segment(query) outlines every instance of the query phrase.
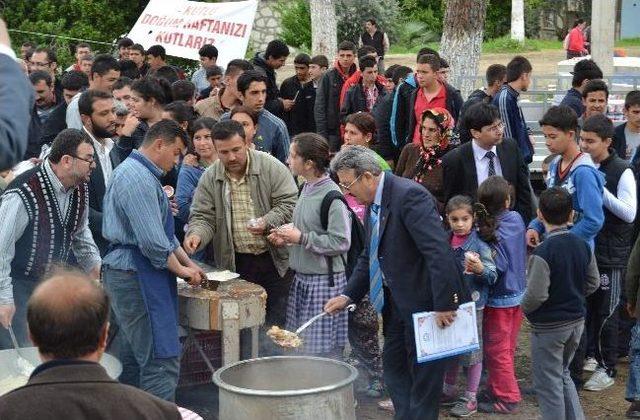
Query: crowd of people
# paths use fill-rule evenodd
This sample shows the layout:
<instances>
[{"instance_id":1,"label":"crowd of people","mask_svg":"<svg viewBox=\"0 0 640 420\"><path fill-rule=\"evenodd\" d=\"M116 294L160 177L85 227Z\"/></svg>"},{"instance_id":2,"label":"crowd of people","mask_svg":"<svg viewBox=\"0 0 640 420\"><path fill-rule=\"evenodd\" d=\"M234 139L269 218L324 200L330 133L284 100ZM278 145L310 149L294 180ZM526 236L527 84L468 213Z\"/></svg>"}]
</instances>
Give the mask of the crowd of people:
<instances>
[{"instance_id":1,"label":"crowd of people","mask_svg":"<svg viewBox=\"0 0 640 420\"><path fill-rule=\"evenodd\" d=\"M520 95L530 87L533 67L525 57L515 55L507 65L493 64L486 71L486 88L474 91L466 100L449 81L449 64L436 50L421 48L413 67L382 64L389 40L369 19L359 43L340 41L333 64L324 56L295 55L295 75L277 84L277 72L291 55L285 42L273 40L250 60L233 59L223 68L217 65L218 48L207 44L199 50L201 66L191 75L169 63L162 45L145 48L126 37L119 41L114 55L94 52L88 44L76 44L75 62L61 74L54 49L24 42L18 58L0 33L0 63L3 74L0 113L0 325L13 328L20 346L38 345L46 363L32 374L29 385L68 374L99 382L103 373L66 359L95 363L106 350L118 357L124 366L119 381L158 397L144 401L162 419L177 415L159 399L174 401L179 375L181 343L179 338L176 276L196 287L206 278L199 262L237 272L243 279L261 285L267 293L265 326L278 325L292 331L321 310L331 313L304 331L302 353L348 360L366 374L366 386L356 391L381 400L379 405L401 419L436 419L443 405L456 417L468 417L477 412L516 414L522 398L513 361L524 316L530 322L532 379L543 419L584 418L577 390L600 391L614 385L618 358L630 356L626 399L632 403L626 416L640 418L640 326L631 320L639 315L640 254L637 179L640 174L640 90L627 93L624 108L626 123L616 126L606 116L609 91L597 63L586 59L576 63L571 87L560 105L550 108L539 121L550 155L544 163L546 189L538 198L533 190L528 166L535 155L534 140L519 104ZM463 356L417 364L412 313L433 310L442 329L453 324L459 304L475 301L480 348ZM32 400L28 386L0 398L0 418ZM282 353L265 335L260 342L261 356ZM49 274L59 263L75 266L87 273ZM0 327L0 348L13 348L8 331ZM464 369L464 393L457 389L462 365ZM343 311L349 303L357 303L355 312ZM83 334L81 321L95 329Z\"/></svg>"}]
</instances>

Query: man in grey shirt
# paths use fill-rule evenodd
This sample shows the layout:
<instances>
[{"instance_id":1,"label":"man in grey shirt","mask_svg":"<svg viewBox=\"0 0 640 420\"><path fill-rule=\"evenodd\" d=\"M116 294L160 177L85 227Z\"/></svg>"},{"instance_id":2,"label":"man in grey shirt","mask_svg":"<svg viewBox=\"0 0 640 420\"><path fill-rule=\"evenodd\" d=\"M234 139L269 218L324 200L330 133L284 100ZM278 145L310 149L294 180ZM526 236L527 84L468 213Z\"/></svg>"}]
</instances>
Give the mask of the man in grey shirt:
<instances>
[{"instance_id":1,"label":"man in grey shirt","mask_svg":"<svg viewBox=\"0 0 640 420\"><path fill-rule=\"evenodd\" d=\"M13 325L20 346L30 345L26 320L26 303L41 277L55 265L69 263L72 252L82 268L94 278L99 278L101 262L99 252L88 226L88 193L87 182L95 164L92 141L78 130L65 129L54 140L49 157L40 165L22 174L15 179L0 198L0 298L0 324L6 328ZM13 347L7 332L3 327L0 331L0 349Z\"/></svg>"}]
</instances>

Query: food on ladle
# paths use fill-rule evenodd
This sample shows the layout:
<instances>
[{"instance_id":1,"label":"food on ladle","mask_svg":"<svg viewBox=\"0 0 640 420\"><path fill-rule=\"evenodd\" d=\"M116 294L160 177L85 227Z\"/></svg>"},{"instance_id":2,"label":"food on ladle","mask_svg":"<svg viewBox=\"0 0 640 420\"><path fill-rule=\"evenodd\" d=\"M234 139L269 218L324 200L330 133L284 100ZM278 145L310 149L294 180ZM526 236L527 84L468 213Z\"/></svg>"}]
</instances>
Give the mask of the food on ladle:
<instances>
[{"instance_id":1,"label":"food on ladle","mask_svg":"<svg viewBox=\"0 0 640 420\"><path fill-rule=\"evenodd\" d=\"M278 327L274 325L268 330L266 334L278 345L282 347L289 348L296 348L302 346L302 339L295 333Z\"/></svg>"}]
</instances>

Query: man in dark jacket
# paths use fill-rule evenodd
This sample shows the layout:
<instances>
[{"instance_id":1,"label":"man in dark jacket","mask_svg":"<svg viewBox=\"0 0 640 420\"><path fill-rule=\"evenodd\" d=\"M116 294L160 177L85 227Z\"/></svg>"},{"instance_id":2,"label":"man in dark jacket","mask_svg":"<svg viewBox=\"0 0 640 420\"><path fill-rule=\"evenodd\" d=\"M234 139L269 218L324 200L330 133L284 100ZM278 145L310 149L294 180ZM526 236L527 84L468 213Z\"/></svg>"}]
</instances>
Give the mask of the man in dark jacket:
<instances>
[{"instance_id":1,"label":"man in dark jacket","mask_svg":"<svg viewBox=\"0 0 640 420\"><path fill-rule=\"evenodd\" d=\"M472 137L469 131L464 124L464 116L466 111L473 105L481 102L490 103L495 95L506 81L506 66L499 64L491 64L486 71L486 77L487 85L486 89L480 89L473 91L463 105L461 109L459 117L457 121L457 126L460 137L460 142L465 143L471 140Z\"/></svg>"},{"instance_id":2,"label":"man in dark jacket","mask_svg":"<svg viewBox=\"0 0 640 420\"><path fill-rule=\"evenodd\" d=\"M44 363L35 369L26 385L0 397L0 417L4 420L31 419L51 420L65 418L94 418L98 415L103 419L179 420L181 416L175 404L162 400L134 387L122 384L111 378L99 363L106 349L109 326L110 301L104 290L91 279L76 272L60 272L38 285L28 303L28 322L30 334Z\"/></svg>"},{"instance_id":3,"label":"man in dark jacket","mask_svg":"<svg viewBox=\"0 0 640 420\"><path fill-rule=\"evenodd\" d=\"M267 78L267 96L264 108L279 118L283 118L285 112L290 111L294 104L294 101L290 99L284 99L280 97L280 93L276 81L276 75L275 71L283 66L290 53L286 44L282 41L277 39L269 42L264 52L257 52L255 56L251 61L255 68L265 74Z\"/></svg>"},{"instance_id":4,"label":"man in dark jacket","mask_svg":"<svg viewBox=\"0 0 640 420\"><path fill-rule=\"evenodd\" d=\"M565 105L573 109L579 117L584 113L585 109L583 102L582 94L585 87L589 80L602 79L603 75L602 71L594 61L585 59L578 62L574 66L572 82L572 88L568 90L560 105Z\"/></svg>"},{"instance_id":5,"label":"man in dark jacket","mask_svg":"<svg viewBox=\"0 0 640 420\"><path fill-rule=\"evenodd\" d=\"M391 136L390 120L396 91L406 78L411 75L413 71L410 67L404 66L399 66L394 71L392 77L394 89L382 99L382 102L374 110L373 115L376 121L377 139L377 143L375 147L376 152L384 158L388 162L393 162L398 159L400 152L400 148L393 144Z\"/></svg>"},{"instance_id":6,"label":"man in dark jacket","mask_svg":"<svg viewBox=\"0 0 640 420\"><path fill-rule=\"evenodd\" d=\"M529 61L524 57L520 56L516 56L508 63L506 72L507 82L495 96L492 103L499 108L502 121L504 125L504 137L516 140L526 164L532 163L534 150L529 131L521 109L518 103L520 93L527 90L531 82L531 78L532 67Z\"/></svg>"},{"instance_id":7,"label":"man in dark jacket","mask_svg":"<svg viewBox=\"0 0 640 420\"><path fill-rule=\"evenodd\" d=\"M72 100L75 95L81 91L84 91L89 85L89 81L87 75L80 71L71 70L73 71L66 72L62 78L61 82L63 93L64 101L56 106L52 111L42 129L40 142L41 146L45 144L50 145L59 132L67 128L66 121L66 112L68 103Z\"/></svg>"},{"instance_id":8,"label":"man in dark jacket","mask_svg":"<svg viewBox=\"0 0 640 420\"><path fill-rule=\"evenodd\" d=\"M359 112L372 112L378 104L382 101L386 94L385 86L377 81L378 73L376 60L372 57L367 56L362 58L359 63L359 67L362 75L361 82L353 86L348 90L340 112L341 123L345 120L348 115Z\"/></svg>"},{"instance_id":9,"label":"man in dark jacket","mask_svg":"<svg viewBox=\"0 0 640 420\"><path fill-rule=\"evenodd\" d=\"M298 102L298 98L302 99L299 95L302 93L304 86L309 80L309 67L311 63L311 57L304 53L299 53L294 60L295 75L284 80L280 87L280 96L285 99L294 101L294 105L289 111L285 112L282 119L285 121L290 137L303 131L303 127L307 127L310 125L305 120L313 119L313 115L304 115L305 110L298 107L301 102Z\"/></svg>"},{"instance_id":10,"label":"man in dark jacket","mask_svg":"<svg viewBox=\"0 0 640 420\"><path fill-rule=\"evenodd\" d=\"M339 114L340 113L339 102L342 86L347 78L353 74L356 70L355 59L356 47L351 41L342 41L338 47L338 57L332 69L327 71L322 78L316 92L316 99L314 111L317 132L328 140L332 153L340 150L341 142L339 130L340 125Z\"/></svg>"},{"instance_id":11,"label":"man in dark jacket","mask_svg":"<svg viewBox=\"0 0 640 420\"><path fill-rule=\"evenodd\" d=\"M616 127L612 146L616 151L620 157L628 161L637 162L640 158L637 154L638 146L640 146L640 91L636 90L627 93L625 98L624 109L624 114L626 122Z\"/></svg>"}]
</instances>

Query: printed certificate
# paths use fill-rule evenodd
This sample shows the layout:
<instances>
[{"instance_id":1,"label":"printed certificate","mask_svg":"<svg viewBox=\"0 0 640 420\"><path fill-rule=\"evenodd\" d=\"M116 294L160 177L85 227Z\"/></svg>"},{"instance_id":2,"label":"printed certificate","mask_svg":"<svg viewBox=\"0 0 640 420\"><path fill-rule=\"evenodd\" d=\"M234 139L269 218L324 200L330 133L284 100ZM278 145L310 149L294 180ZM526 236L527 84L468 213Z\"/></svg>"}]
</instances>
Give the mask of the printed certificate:
<instances>
[{"instance_id":1,"label":"printed certificate","mask_svg":"<svg viewBox=\"0 0 640 420\"><path fill-rule=\"evenodd\" d=\"M475 302L469 302L459 306L456 317L452 325L442 328L437 325L435 312L422 312L413 314L417 361L420 363L445 358L479 349L478 332L477 328Z\"/></svg>"}]
</instances>

